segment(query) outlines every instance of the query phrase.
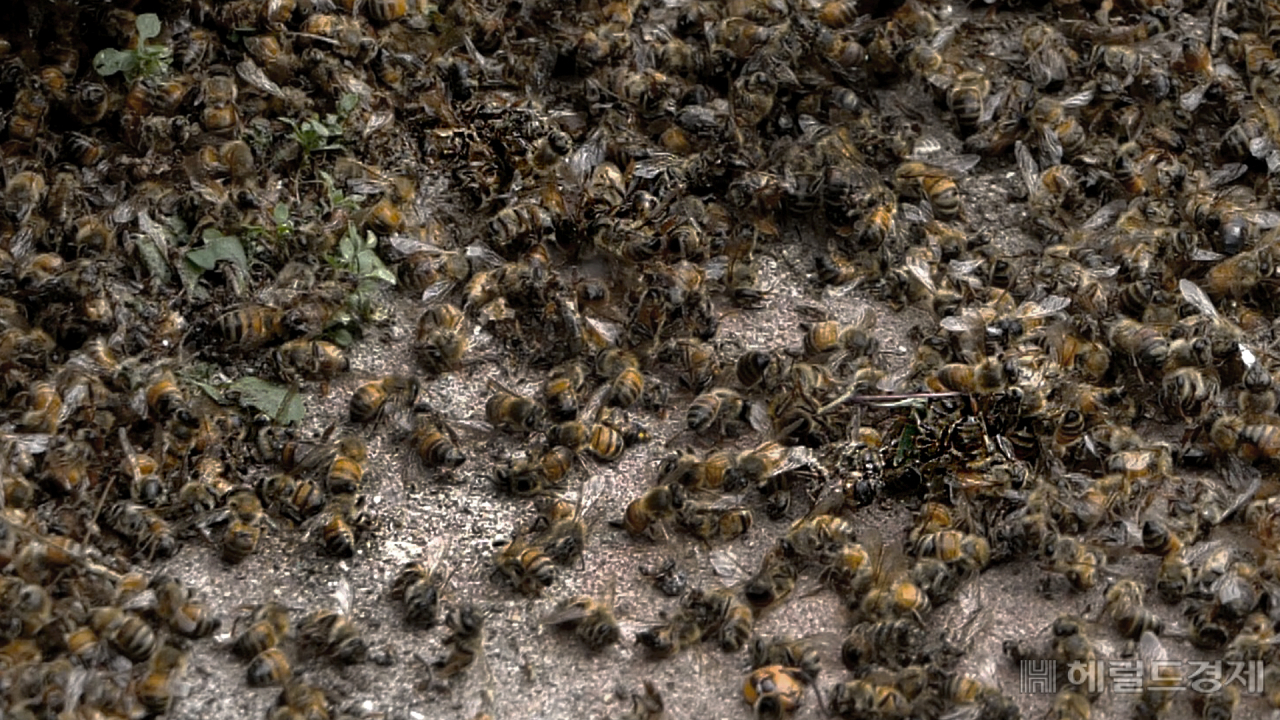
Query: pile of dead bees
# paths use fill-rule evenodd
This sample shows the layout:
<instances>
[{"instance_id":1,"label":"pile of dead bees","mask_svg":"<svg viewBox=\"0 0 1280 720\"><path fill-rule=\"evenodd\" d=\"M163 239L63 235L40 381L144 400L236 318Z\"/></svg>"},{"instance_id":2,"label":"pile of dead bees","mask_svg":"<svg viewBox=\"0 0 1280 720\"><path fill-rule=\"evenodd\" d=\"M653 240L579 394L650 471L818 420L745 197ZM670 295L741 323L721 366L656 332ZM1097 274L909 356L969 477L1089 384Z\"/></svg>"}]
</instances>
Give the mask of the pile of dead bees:
<instances>
[{"instance_id":1,"label":"pile of dead bees","mask_svg":"<svg viewBox=\"0 0 1280 720\"><path fill-rule=\"evenodd\" d=\"M789 717L818 685L822 638L762 638L753 627L807 576L840 596L848 616L831 620L849 676L821 692L831 713L848 718L1018 718L1019 706L989 683L954 669L964 650L928 639L922 621L992 563L1033 559L1079 590L1108 586L1098 619L1059 617L1043 655L1067 664L1097 658L1087 627L1111 623L1146 658L1163 657L1164 622L1143 603L1149 596L1185 609L1185 640L1237 660L1274 662L1280 607L1280 498L1258 469L1280 457L1273 326L1280 275L1280 223L1272 177L1280 167L1280 4L1160 0L956 7L940 2L757 0L584 3L390 0L28 0L5 4L0 52L4 200L0 224L0 390L4 398L0 545L0 689L12 717L138 717L167 712L192 645L223 625L180 579L144 573L189 542L213 542L230 565L253 554L264 532L310 532L330 556L352 557L372 519L361 491L370 432L394 435L441 476L478 459L452 421L417 401L421 388L476 361L475 337L546 379L536 396L494 383L484 411L490 430L524 438L525 451L493 467L494 493L536 506L539 519L494 555L495 578L536 597L583 557L595 488L578 480L582 463L610 463L653 439L647 417L677 415L700 445L667 453L649 487L615 523L637 540L730 545L752 529L757 513L790 524L750 575L727 587L690 588L673 564L648 573L678 604L633 640L658 659L707 642L752 658L742 693L756 717ZM325 690L291 678L293 643L345 664L380 660L351 619L349 591L293 621L288 607L264 602L234 624L249 683L284 687L272 718L322 718L340 712ZM906 362L892 367L881 350L875 310L842 319L805 305L798 347L746 347L717 333L726 310L750 315L774 301L781 251L807 242L814 286L847 286L883 313L914 307L929 315ZM389 297L421 298L412 351L419 368L358 387L343 428L310 441L290 431L296 399L351 371L348 350L386 328ZM448 561L436 556L404 566L391 589L412 623L450 628L436 678L463 673L483 651L484 613L469 603L447 603ZM996 241L964 205L966 173L1013 169L1012 201L1026 208L1022 246ZM609 599L576 596L549 617L596 651L624 640ZM919 507L906 543L859 532L858 509L884 501ZM1231 684L1192 703L1206 718L1227 718L1263 704ZM1162 556L1156 578L1117 577L1105 565L1122 550ZM1139 698L1140 717L1162 717L1181 678L1168 674ZM1052 716L1088 719L1094 695L1062 682ZM661 718L663 697L648 683L627 717ZM1248 549L1209 535L1229 523L1257 540ZM1267 670L1268 700L1280 707L1280 686Z\"/></svg>"}]
</instances>

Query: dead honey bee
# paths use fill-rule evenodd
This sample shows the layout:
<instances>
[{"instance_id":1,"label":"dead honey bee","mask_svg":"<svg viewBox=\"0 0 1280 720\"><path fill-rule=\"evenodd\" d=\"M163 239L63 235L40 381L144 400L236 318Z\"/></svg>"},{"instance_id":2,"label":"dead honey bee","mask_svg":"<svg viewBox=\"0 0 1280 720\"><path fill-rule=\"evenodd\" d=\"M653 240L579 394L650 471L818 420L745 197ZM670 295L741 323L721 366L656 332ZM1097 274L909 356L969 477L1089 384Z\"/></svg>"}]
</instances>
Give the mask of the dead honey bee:
<instances>
[{"instance_id":1,"label":"dead honey bee","mask_svg":"<svg viewBox=\"0 0 1280 720\"><path fill-rule=\"evenodd\" d=\"M351 619L352 596L349 583L343 579L332 594L333 607L314 611L306 616L299 625L300 637L320 654L348 665L362 663L369 658L369 646Z\"/></svg>"},{"instance_id":2,"label":"dead honey bee","mask_svg":"<svg viewBox=\"0 0 1280 720\"><path fill-rule=\"evenodd\" d=\"M553 560L538 547L520 538L512 539L501 551L494 555L495 572L500 573L517 589L525 595L537 597L556 580L558 573Z\"/></svg>"},{"instance_id":3,"label":"dead honey bee","mask_svg":"<svg viewBox=\"0 0 1280 720\"><path fill-rule=\"evenodd\" d=\"M579 364L573 363L554 372L543 385L544 404L549 418L555 422L577 420L579 407L578 393L580 393L586 381L586 370Z\"/></svg>"},{"instance_id":4,"label":"dead honey bee","mask_svg":"<svg viewBox=\"0 0 1280 720\"><path fill-rule=\"evenodd\" d=\"M682 607L669 614L664 614L662 622L636 634L635 639L636 643L644 647L651 656L657 658L668 658L695 646L703 640L703 623L695 612L688 608Z\"/></svg>"},{"instance_id":5,"label":"dead honey bee","mask_svg":"<svg viewBox=\"0 0 1280 720\"><path fill-rule=\"evenodd\" d=\"M1145 590L1142 584L1128 578L1123 578L1116 581L1107 591L1104 613L1108 614L1117 622L1117 628L1124 637L1137 640L1145 633L1150 632L1158 635L1163 630L1163 621L1153 612L1144 606L1143 602Z\"/></svg>"},{"instance_id":6,"label":"dead honey bee","mask_svg":"<svg viewBox=\"0 0 1280 720\"><path fill-rule=\"evenodd\" d=\"M753 515L749 509L730 505L721 507L719 503L709 505L689 501L675 516L677 526L691 536L706 543L731 541L747 533L753 524Z\"/></svg>"},{"instance_id":7,"label":"dead honey bee","mask_svg":"<svg viewBox=\"0 0 1280 720\"><path fill-rule=\"evenodd\" d=\"M494 381L489 381L496 390L486 402L486 418L491 425L514 433L526 433L540 430L545 417L545 409L534 401L505 388Z\"/></svg>"},{"instance_id":8,"label":"dead honey bee","mask_svg":"<svg viewBox=\"0 0 1280 720\"><path fill-rule=\"evenodd\" d=\"M326 341L301 338L284 343L276 350L273 356L282 373L289 376L295 373L310 380L329 380L350 369L350 360L338 346Z\"/></svg>"},{"instance_id":9,"label":"dead honey bee","mask_svg":"<svg viewBox=\"0 0 1280 720\"><path fill-rule=\"evenodd\" d=\"M571 598L561 603L554 612L543 618L542 622L569 630L593 652L598 652L618 642L621 637L621 631L613 611L613 597L615 589L615 582L611 581L604 599L599 601L589 596L584 595Z\"/></svg>"},{"instance_id":10,"label":"dead honey bee","mask_svg":"<svg viewBox=\"0 0 1280 720\"><path fill-rule=\"evenodd\" d=\"M460 466L466 462L467 457L461 450L458 438L449 424L440 419L431 420L420 417L411 439L411 443L419 458L427 467L452 469Z\"/></svg>"},{"instance_id":11,"label":"dead honey bee","mask_svg":"<svg viewBox=\"0 0 1280 720\"><path fill-rule=\"evenodd\" d=\"M288 608L273 602L253 607L247 618L249 625L233 639L232 648L235 654L246 660L256 657L263 652L280 644L293 633Z\"/></svg>"},{"instance_id":12,"label":"dead honey bee","mask_svg":"<svg viewBox=\"0 0 1280 720\"><path fill-rule=\"evenodd\" d=\"M800 706L806 683L799 669L775 664L754 668L743 683L743 698L751 706L756 718L780 719L790 717Z\"/></svg>"},{"instance_id":13,"label":"dead honey bee","mask_svg":"<svg viewBox=\"0 0 1280 720\"><path fill-rule=\"evenodd\" d=\"M164 618L170 629L180 635L190 638L203 638L221 628L221 621L213 615L213 611L207 604L196 599L191 591L181 581L169 576L156 576L151 580L150 589L155 593L157 613Z\"/></svg>"},{"instance_id":14,"label":"dead honey bee","mask_svg":"<svg viewBox=\"0 0 1280 720\"><path fill-rule=\"evenodd\" d=\"M393 598L402 602L405 607L405 618L409 623L429 627L435 626L438 621L442 596L448 581L449 574L444 562L445 548L437 548L428 559L409 562L402 566L392 583L391 592Z\"/></svg>"},{"instance_id":15,"label":"dead honey bee","mask_svg":"<svg viewBox=\"0 0 1280 720\"><path fill-rule=\"evenodd\" d=\"M962 211L961 199L955 178L976 166L981 158L977 156L962 156L939 160L939 165L915 160L900 164L895 171L895 184L898 192L905 197L928 200L934 216L942 221L951 220L960 216Z\"/></svg>"},{"instance_id":16,"label":"dead honey bee","mask_svg":"<svg viewBox=\"0 0 1280 720\"><path fill-rule=\"evenodd\" d=\"M388 402L412 405L417 399L419 388L418 380L410 376L393 375L363 384L353 393L349 405L349 415L352 422L362 423L374 422L382 418L386 410Z\"/></svg>"},{"instance_id":17,"label":"dead honey bee","mask_svg":"<svg viewBox=\"0 0 1280 720\"><path fill-rule=\"evenodd\" d=\"M632 536L653 539L662 531L662 522L671 518L685 506L686 498L683 486L676 484L667 484L651 488L628 505L620 525Z\"/></svg>"},{"instance_id":18,"label":"dead honey bee","mask_svg":"<svg viewBox=\"0 0 1280 720\"><path fill-rule=\"evenodd\" d=\"M444 678L451 677L471 666L477 658L483 658L484 624L484 614L472 604L465 604L454 608L446 615L445 622L451 633L442 642L449 650L449 654L435 663L437 675Z\"/></svg>"},{"instance_id":19,"label":"dead honey bee","mask_svg":"<svg viewBox=\"0 0 1280 720\"><path fill-rule=\"evenodd\" d=\"M415 351L419 361L427 371L436 374L441 374L460 367L468 346L467 336L463 331L464 313L454 304L438 304L427 309L420 318L418 324Z\"/></svg>"}]
</instances>

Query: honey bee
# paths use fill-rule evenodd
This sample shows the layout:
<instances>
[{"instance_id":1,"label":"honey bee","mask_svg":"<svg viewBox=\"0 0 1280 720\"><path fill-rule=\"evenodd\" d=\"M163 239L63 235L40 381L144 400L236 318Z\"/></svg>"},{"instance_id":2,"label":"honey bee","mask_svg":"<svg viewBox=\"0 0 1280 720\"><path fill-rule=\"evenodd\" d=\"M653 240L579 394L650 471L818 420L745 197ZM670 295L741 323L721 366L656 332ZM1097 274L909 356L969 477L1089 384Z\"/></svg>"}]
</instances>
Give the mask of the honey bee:
<instances>
[{"instance_id":1,"label":"honey bee","mask_svg":"<svg viewBox=\"0 0 1280 720\"><path fill-rule=\"evenodd\" d=\"M760 567L755 574L748 578L742 588L743 597L758 613L777 605L786 599L794 589L798 575L798 568L786 555L781 548L774 548L763 556Z\"/></svg>"},{"instance_id":2,"label":"honey bee","mask_svg":"<svg viewBox=\"0 0 1280 720\"><path fill-rule=\"evenodd\" d=\"M222 338L239 350L250 351L279 340L285 335L284 312L277 308L264 305L248 304L223 314L217 320L217 328Z\"/></svg>"},{"instance_id":3,"label":"honey bee","mask_svg":"<svg viewBox=\"0 0 1280 720\"><path fill-rule=\"evenodd\" d=\"M843 642L841 648L841 660L848 669L859 670L869 664L893 667L902 667L916 662L918 654L924 643L924 633L919 624L909 617L875 622L862 622L854 626Z\"/></svg>"},{"instance_id":4,"label":"honey bee","mask_svg":"<svg viewBox=\"0 0 1280 720\"><path fill-rule=\"evenodd\" d=\"M300 636L304 641L317 649L320 654L348 665L363 663L369 656L368 644L350 618L352 603L350 584L342 579L332 595L335 607L314 611L305 617L299 625Z\"/></svg>"},{"instance_id":5,"label":"honey bee","mask_svg":"<svg viewBox=\"0 0 1280 720\"><path fill-rule=\"evenodd\" d=\"M986 107L991 83L981 72L965 71L957 75L946 95L947 108L952 112L962 133L966 135L973 133L978 127L984 117L988 117L993 108Z\"/></svg>"},{"instance_id":6,"label":"honey bee","mask_svg":"<svg viewBox=\"0 0 1280 720\"><path fill-rule=\"evenodd\" d=\"M860 679L838 684L833 687L829 707L832 714L844 718L857 718L864 717L871 713L881 717L910 717L912 712L912 703L901 690L897 688L893 673L879 672Z\"/></svg>"},{"instance_id":7,"label":"honey bee","mask_svg":"<svg viewBox=\"0 0 1280 720\"><path fill-rule=\"evenodd\" d=\"M663 622L635 634L636 643L645 647L648 653L655 658L668 658L695 646L703 640L704 624L693 610L683 607L668 615L664 613Z\"/></svg>"},{"instance_id":8,"label":"honey bee","mask_svg":"<svg viewBox=\"0 0 1280 720\"><path fill-rule=\"evenodd\" d=\"M753 524L753 515L749 509L741 507L720 507L691 502L687 502L675 517L677 526L693 537L706 543L717 542L729 542L747 533Z\"/></svg>"},{"instance_id":9,"label":"honey bee","mask_svg":"<svg viewBox=\"0 0 1280 720\"><path fill-rule=\"evenodd\" d=\"M246 488L232 492L227 500L226 513L230 520L221 540L221 554L225 561L234 564L241 562L256 550L262 534L262 528L270 523L257 496L253 491Z\"/></svg>"},{"instance_id":10,"label":"honey bee","mask_svg":"<svg viewBox=\"0 0 1280 720\"><path fill-rule=\"evenodd\" d=\"M752 708L756 718L780 719L789 717L800 706L806 681L801 677L801 672L796 668L775 664L758 667L753 670L746 679L743 686L743 697Z\"/></svg>"},{"instance_id":11,"label":"honey bee","mask_svg":"<svg viewBox=\"0 0 1280 720\"><path fill-rule=\"evenodd\" d=\"M1137 321L1126 318L1122 318L1115 321L1108 330L1108 338L1112 346L1129 357L1141 367L1149 368L1162 367L1169 357L1169 341L1156 329Z\"/></svg>"},{"instance_id":12,"label":"honey bee","mask_svg":"<svg viewBox=\"0 0 1280 720\"><path fill-rule=\"evenodd\" d=\"M600 601L585 595L574 597L560 603L556 611L543 618L543 623L569 630L593 652L598 652L618 642L621 637L621 631L613 612L613 596L615 583L611 581L605 599Z\"/></svg>"},{"instance_id":13,"label":"honey bee","mask_svg":"<svg viewBox=\"0 0 1280 720\"><path fill-rule=\"evenodd\" d=\"M426 467L452 469L466 463L467 457L460 449L457 436L449 425L440 420L431 421L424 418L419 420L418 424L411 439L412 444L418 456Z\"/></svg>"},{"instance_id":14,"label":"honey bee","mask_svg":"<svg viewBox=\"0 0 1280 720\"><path fill-rule=\"evenodd\" d=\"M875 315L865 309L852 323L842 324L831 320L814 323L801 323L801 329L804 333L803 342L803 355L808 361L821 356L830 358L830 364L834 367L839 367L845 362L873 357L879 351L879 344L871 330L875 327Z\"/></svg>"},{"instance_id":15,"label":"honey bee","mask_svg":"<svg viewBox=\"0 0 1280 720\"><path fill-rule=\"evenodd\" d=\"M1069 110L1088 106L1093 100L1095 90L1091 88L1076 93L1061 100L1045 97L1040 98L1031 109L1028 119L1040 149L1051 165L1059 165L1064 158L1072 158L1080 154L1087 140L1087 134L1083 125L1073 116L1068 114Z\"/></svg>"},{"instance_id":16,"label":"honey bee","mask_svg":"<svg viewBox=\"0 0 1280 720\"><path fill-rule=\"evenodd\" d=\"M185 671L187 660L187 653L171 645L165 643L157 650L148 663L146 676L139 682L135 690L138 700L150 711L158 714L167 712L172 703L175 684Z\"/></svg>"},{"instance_id":17,"label":"honey bee","mask_svg":"<svg viewBox=\"0 0 1280 720\"><path fill-rule=\"evenodd\" d=\"M267 650L275 647L292 634L292 626L288 609L278 603L270 602L253 608L248 618L249 626L234 638L232 648L235 654L246 660L256 657Z\"/></svg>"},{"instance_id":18,"label":"honey bee","mask_svg":"<svg viewBox=\"0 0 1280 720\"><path fill-rule=\"evenodd\" d=\"M520 538L512 539L501 551L494 555L495 571L506 577L511 584L523 594L535 597L540 596L544 588L548 587L555 582L558 573L553 560L538 547Z\"/></svg>"},{"instance_id":19,"label":"honey bee","mask_svg":"<svg viewBox=\"0 0 1280 720\"><path fill-rule=\"evenodd\" d=\"M944 159L939 165L918 161L909 161L898 166L895 172L895 185L899 193L909 198L923 198L929 201L934 217L943 220L952 220L962 213L961 200L955 177L966 172L977 164L980 159L977 155Z\"/></svg>"},{"instance_id":20,"label":"honey bee","mask_svg":"<svg viewBox=\"0 0 1280 720\"><path fill-rule=\"evenodd\" d=\"M613 462L620 459L626 447L626 443L623 434L609 424L597 423L590 427L588 437L584 449L598 460L605 462Z\"/></svg>"},{"instance_id":21,"label":"honey bee","mask_svg":"<svg viewBox=\"0 0 1280 720\"><path fill-rule=\"evenodd\" d=\"M1069 537L1057 536L1047 543L1044 551L1053 571L1063 574L1074 588L1080 590L1088 590L1095 586L1106 563L1106 556L1102 551Z\"/></svg>"},{"instance_id":22,"label":"honey bee","mask_svg":"<svg viewBox=\"0 0 1280 720\"><path fill-rule=\"evenodd\" d=\"M1193 708L1197 710L1202 718L1216 720L1229 720L1236 716L1237 709L1241 702L1242 694L1239 686L1234 684L1225 684L1216 691L1209 693L1197 693L1192 699Z\"/></svg>"},{"instance_id":23,"label":"honey bee","mask_svg":"<svg viewBox=\"0 0 1280 720\"><path fill-rule=\"evenodd\" d=\"M758 350L744 352L735 363L735 371L737 379L745 388L750 389L759 385L768 389L780 381L783 371L780 359L774 353Z\"/></svg>"},{"instance_id":24,"label":"honey bee","mask_svg":"<svg viewBox=\"0 0 1280 720\"><path fill-rule=\"evenodd\" d=\"M494 477L495 483L500 489L522 497L539 495L557 487L567 475L576 459L576 452L571 448L561 445L550 448L533 459L528 458L514 459L509 463L496 469Z\"/></svg>"},{"instance_id":25,"label":"honey bee","mask_svg":"<svg viewBox=\"0 0 1280 720\"><path fill-rule=\"evenodd\" d=\"M273 685L284 685L292 679L293 671L288 658L280 647L271 647L254 656L249 663L246 670L247 682L251 687L261 687Z\"/></svg>"},{"instance_id":26,"label":"honey bee","mask_svg":"<svg viewBox=\"0 0 1280 720\"><path fill-rule=\"evenodd\" d=\"M426 560L409 562L403 565L393 581L391 589L392 597L404 603L406 619L409 623L433 628L438 622L441 599L448 581L448 572L444 565L444 550L438 550L434 556Z\"/></svg>"},{"instance_id":27,"label":"honey bee","mask_svg":"<svg viewBox=\"0 0 1280 720\"><path fill-rule=\"evenodd\" d=\"M672 483L652 487L640 497L632 501L628 506L620 525L634 537L643 537L654 539L657 533L661 531L663 521L673 517L685 506L686 498L683 485Z\"/></svg>"},{"instance_id":28,"label":"honey bee","mask_svg":"<svg viewBox=\"0 0 1280 720\"><path fill-rule=\"evenodd\" d=\"M178 541L176 535L168 523L153 510L142 505L120 501L105 509L103 517L108 527L125 538L141 553L145 553L150 557L161 559L172 557L178 550Z\"/></svg>"},{"instance_id":29,"label":"honey bee","mask_svg":"<svg viewBox=\"0 0 1280 720\"><path fill-rule=\"evenodd\" d=\"M1143 604L1144 589L1143 585L1131 579L1125 578L1116 581L1107 591L1104 612L1110 615L1116 621L1118 630L1126 638L1137 640L1145 633L1159 634L1163 628L1163 621Z\"/></svg>"},{"instance_id":30,"label":"honey bee","mask_svg":"<svg viewBox=\"0 0 1280 720\"><path fill-rule=\"evenodd\" d=\"M598 354L596 360L597 371L608 380L609 384L606 399L610 405L627 409L639 399L644 390L644 378L639 369L639 360L633 353L607 348Z\"/></svg>"},{"instance_id":31,"label":"honey bee","mask_svg":"<svg viewBox=\"0 0 1280 720\"><path fill-rule=\"evenodd\" d=\"M1219 384L1216 375L1191 367L1183 367L1166 374L1162 381L1161 398L1166 408L1177 413L1185 419L1199 417L1216 399Z\"/></svg>"},{"instance_id":32,"label":"honey bee","mask_svg":"<svg viewBox=\"0 0 1280 720\"><path fill-rule=\"evenodd\" d=\"M301 338L286 342L274 352L273 357L282 374L288 379L295 373L310 380L330 380L339 374L350 370L350 360L337 345L326 341Z\"/></svg>"},{"instance_id":33,"label":"honey bee","mask_svg":"<svg viewBox=\"0 0 1280 720\"><path fill-rule=\"evenodd\" d=\"M1277 404L1280 400L1275 389L1273 376L1260 362L1256 361L1246 370L1243 380L1243 388L1237 396L1237 405L1244 420L1251 424L1280 424L1276 417Z\"/></svg>"},{"instance_id":34,"label":"honey bee","mask_svg":"<svg viewBox=\"0 0 1280 720\"><path fill-rule=\"evenodd\" d=\"M532 400L507 389L493 381L489 381L497 390L486 402L486 418L490 424L508 431L518 433L534 432L541 428L545 417L545 411L543 407Z\"/></svg>"},{"instance_id":35,"label":"honey bee","mask_svg":"<svg viewBox=\"0 0 1280 720\"><path fill-rule=\"evenodd\" d=\"M574 363L560 369L549 377L543 386L544 405L548 416L553 422L563 422L577 419L579 409L578 394L582 389L586 380L586 370L579 364Z\"/></svg>"},{"instance_id":36,"label":"honey bee","mask_svg":"<svg viewBox=\"0 0 1280 720\"><path fill-rule=\"evenodd\" d=\"M419 320L415 349L418 359L429 372L441 374L460 367L468 345L467 338L461 329L464 318L463 311L453 304L438 304L425 311Z\"/></svg>"},{"instance_id":37,"label":"honey bee","mask_svg":"<svg viewBox=\"0 0 1280 720\"><path fill-rule=\"evenodd\" d=\"M469 603L450 610L445 619L445 624L451 632L442 643L449 648L449 654L435 663L439 677L447 678L457 674L473 664L478 657L483 657L484 625L484 615L479 609Z\"/></svg>"},{"instance_id":38,"label":"honey bee","mask_svg":"<svg viewBox=\"0 0 1280 720\"><path fill-rule=\"evenodd\" d=\"M416 401L419 390L418 380L411 376L392 375L382 379L369 382L356 389L351 398L349 406L349 415L352 422L363 423L378 421L383 417L388 402L411 405Z\"/></svg>"},{"instance_id":39,"label":"honey bee","mask_svg":"<svg viewBox=\"0 0 1280 720\"><path fill-rule=\"evenodd\" d=\"M1089 699L1086 695L1072 688L1064 688L1055 695L1049 714L1055 720L1091 720L1091 707Z\"/></svg>"},{"instance_id":40,"label":"honey bee","mask_svg":"<svg viewBox=\"0 0 1280 720\"><path fill-rule=\"evenodd\" d=\"M185 637L197 639L210 635L221 627L221 621L213 615L211 608L205 603L195 599L191 591L178 580L168 576L155 576L149 585L156 595L156 606L158 614L165 619L171 630Z\"/></svg>"},{"instance_id":41,"label":"honey bee","mask_svg":"<svg viewBox=\"0 0 1280 720\"><path fill-rule=\"evenodd\" d=\"M333 556L346 558L354 556L357 530L373 526L373 516L367 511L365 496L348 493L344 493L332 496L321 513L311 520L320 528L321 543L326 552Z\"/></svg>"},{"instance_id":42,"label":"honey bee","mask_svg":"<svg viewBox=\"0 0 1280 720\"><path fill-rule=\"evenodd\" d=\"M737 391L727 388L716 388L701 394L694 398L686 414L686 426L690 431L702 433L716 425L726 436L735 437L745 431L745 421L753 414L755 406L741 396Z\"/></svg>"},{"instance_id":43,"label":"honey bee","mask_svg":"<svg viewBox=\"0 0 1280 720\"><path fill-rule=\"evenodd\" d=\"M751 664L754 669L774 665L795 669L796 677L807 685L813 685L821 672L821 657L818 650L826 645L828 639L824 636L814 636L797 639L784 636L769 638L757 636L751 641Z\"/></svg>"},{"instance_id":44,"label":"honey bee","mask_svg":"<svg viewBox=\"0 0 1280 720\"><path fill-rule=\"evenodd\" d=\"M94 608L90 616L90 628L101 638L105 638L112 648L135 663L141 663L150 659L157 649L157 639L154 631L147 623L135 614L110 606Z\"/></svg>"},{"instance_id":45,"label":"honey bee","mask_svg":"<svg viewBox=\"0 0 1280 720\"><path fill-rule=\"evenodd\" d=\"M991 551L987 540L980 535L968 534L952 529L922 534L915 542L914 551L918 557L931 557L955 566L965 575L975 574L984 570L990 560Z\"/></svg>"}]
</instances>

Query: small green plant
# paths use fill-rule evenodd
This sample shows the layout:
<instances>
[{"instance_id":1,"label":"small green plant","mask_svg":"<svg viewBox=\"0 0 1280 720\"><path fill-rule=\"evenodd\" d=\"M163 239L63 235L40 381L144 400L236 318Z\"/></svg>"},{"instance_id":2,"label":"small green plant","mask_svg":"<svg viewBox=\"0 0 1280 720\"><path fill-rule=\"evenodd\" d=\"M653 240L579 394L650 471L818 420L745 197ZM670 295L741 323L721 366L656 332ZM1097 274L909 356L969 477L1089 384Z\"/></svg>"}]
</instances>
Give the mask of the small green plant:
<instances>
[{"instance_id":1,"label":"small green plant","mask_svg":"<svg viewBox=\"0 0 1280 720\"><path fill-rule=\"evenodd\" d=\"M385 308L378 301L378 293L384 285L396 285L396 278L376 254L377 238L371 231L362 238L354 225L349 223L347 232L339 242L336 254L326 257L328 263L336 269L350 273L357 278L356 288L346 297L346 310L338 315L327 332L331 340L345 348L360 336L362 325L371 322L379 322L385 318Z\"/></svg>"},{"instance_id":2,"label":"small green plant","mask_svg":"<svg viewBox=\"0 0 1280 720\"><path fill-rule=\"evenodd\" d=\"M293 137L302 149L305 159L309 160L313 154L325 151L342 149L342 145L338 141L343 137L343 126L346 117L359 102L359 97L351 93L343 94L339 102L338 113L328 113L323 118L314 115L299 122L289 118L281 118L293 129Z\"/></svg>"},{"instance_id":3,"label":"small green plant","mask_svg":"<svg viewBox=\"0 0 1280 720\"><path fill-rule=\"evenodd\" d=\"M342 189L338 187L332 175L321 169L318 174L323 182L328 203L328 212L343 210L351 212L359 209L366 196L359 194L347 195Z\"/></svg>"},{"instance_id":4,"label":"small green plant","mask_svg":"<svg viewBox=\"0 0 1280 720\"><path fill-rule=\"evenodd\" d=\"M158 43L152 44L147 41L160 35L161 24L157 14L145 13L136 17L138 40L136 48L123 50L111 48L104 48L94 57L93 64L95 71L101 76L105 77L118 73L123 73L127 82L131 83L140 78L153 77L167 72L172 58L172 50L169 46Z\"/></svg>"}]
</instances>

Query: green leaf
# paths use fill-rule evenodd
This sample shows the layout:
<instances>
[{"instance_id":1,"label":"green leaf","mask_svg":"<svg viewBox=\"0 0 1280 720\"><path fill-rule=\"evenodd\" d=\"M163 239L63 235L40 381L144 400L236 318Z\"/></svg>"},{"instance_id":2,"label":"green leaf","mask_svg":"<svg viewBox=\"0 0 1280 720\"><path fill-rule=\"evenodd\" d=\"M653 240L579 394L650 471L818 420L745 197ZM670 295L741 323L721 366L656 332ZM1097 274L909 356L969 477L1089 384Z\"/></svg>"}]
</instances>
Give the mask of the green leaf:
<instances>
[{"instance_id":1,"label":"green leaf","mask_svg":"<svg viewBox=\"0 0 1280 720\"><path fill-rule=\"evenodd\" d=\"M218 388L208 383L197 380L184 376L184 379L194 385L211 399L220 404L227 402L224 396Z\"/></svg>"},{"instance_id":2,"label":"green leaf","mask_svg":"<svg viewBox=\"0 0 1280 720\"><path fill-rule=\"evenodd\" d=\"M133 53L121 51L113 48L105 48L95 55L93 62L95 71L101 76L106 77L121 72L130 72L137 63L137 59Z\"/></svg>"},{"instance_id":3,"label":"green leaf","mask_svg":"<svg viewBox=\"0 0 1280 720\"><path fill-rule=\"evenodd\" d=\"M272 213L274 219L277 224L282 225L286 224L290 218L290 211L288 205L282 202L274 206Z\"/></svg>"},{"instance_id":4,"label":"green leaf","mask_svg":"<svg viewBox=\"0 0 1280 720\"><path fill-rule=\"evenodd\" d=\"M338 106L340 112L344 115L349 114L359 104L359 96L354 93L344 93L340 98Z\"/></svg>"},{"instance_id":5,"label":"green leaf","mask_svg":"<svg viewBox=\"0 0 1280 720\"><path fill-rule=\"evenodd\" d=\"M187 295L194 300L201 302L209 300L210 296L206 288L199 283L199 278L203 270L187 259L175 268Z\"/></svg>"},{"instance_id":6,"label":"green leaf","mask_svg":"<svg viewBox=\"0 0 1280 720\"><path fill-rule=\"evenodd\" d=\"M382 262L374 251L366 249L361 251L356 257L355 270L356 274L362 278L379 280L395 286L396 278Z\"/></svg>"},{"instance_id":7,"label":"green leaf","mask_svg":"<svg viewBox=\"0 0 1280 720\"><path fill-rule=\"evenodd\" d=\"M201 248L187 253L186 258L203 270L213 270L219 261L230 261L242 269L248 271L248 262L239 237L221 235L215 230L212 235L207 229L204 236L207 243Z\"/></svg>"},{"instance_id":8,"label":"green leaf","mask_svg":"<svg viewBox=\"0 0 1280 720\"><path fill-rule=\"evenodd\" d=\"M270 416L281 424L293 424L302 420L305 415L305 407L301 395L295 392L292 388L263 380L259 378L248 376L239 379L228 386L227 390L238 394L240 405L251 407Z\"/></svg>"},{"instance_id":9,"label":"green leaf","mask_svg":"<svg viewBox=\"0 0 1280 720\"><path fill-rule=\"evenodd\" d=\"M136 26L139 34L140 44L149 39L159 36L161 32L161 22L157 15L153 13L145 13L136 17Z\"/></svg>"},{"instance_id":10,"label":"green leaf","mask_svg":"<svg viewBox=\"0 0 1280 720\"><path fill-rule=\"evenodd\" d=\"M354 339L351 333L347 329L341 328L329 334L330 340L336 345L343 348L348 348L354 343Z\"/></svg>"},{"instance_id":11,"label":"green leaf","mask_svg":"<svg viewBox=\"0 0 1280 720\"><path fill-rule=\"evenodd\" d=\"M348 263L355 256L356 250L350 235L345 235L340 239L338 248L339 252L339 260L344 263Z\"/></svg>"},{"instance_id":12,"label":"green leaf","mask_svg":"<svg viewBox=\"0 0 1280 720\"><path fill-rule=\"evenodd\" d=\"M171 278L169 266L163 254L152 239L146 236L136 236L136 246L140 259L150 274L166 284Z\"/></svg>"}]
</instances>

